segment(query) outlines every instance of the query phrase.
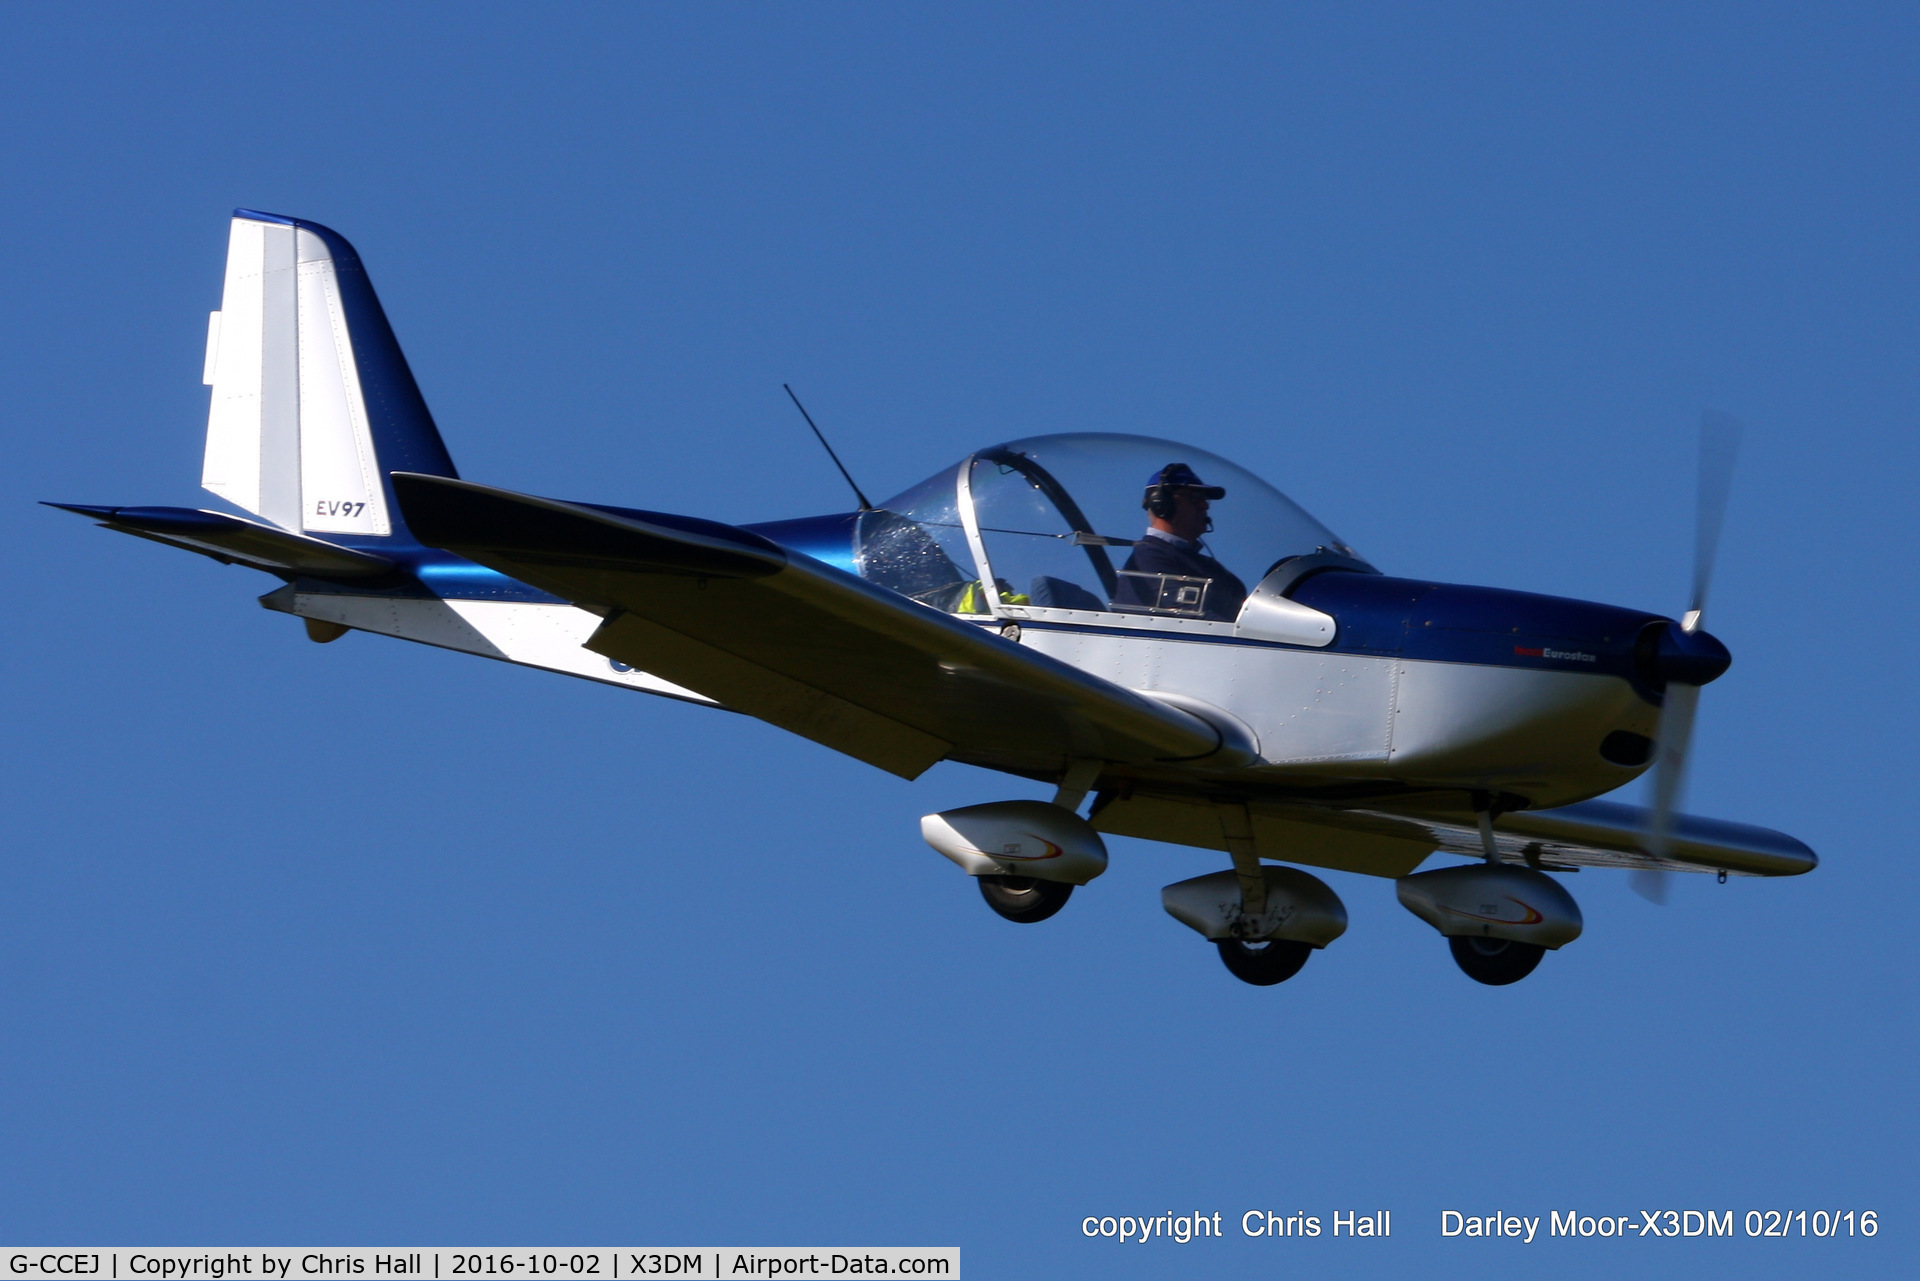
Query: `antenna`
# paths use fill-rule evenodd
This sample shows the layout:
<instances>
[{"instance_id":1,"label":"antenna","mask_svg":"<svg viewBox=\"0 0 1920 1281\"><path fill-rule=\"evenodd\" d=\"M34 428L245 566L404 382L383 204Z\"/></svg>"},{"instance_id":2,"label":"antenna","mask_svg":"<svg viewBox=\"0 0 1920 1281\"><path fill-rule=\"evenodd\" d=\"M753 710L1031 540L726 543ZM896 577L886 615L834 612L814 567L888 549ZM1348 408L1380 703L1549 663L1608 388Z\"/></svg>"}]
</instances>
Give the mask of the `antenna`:
<instances>
[{"instance_id":1,"label":"antenna","mask_svg":"<svg viewBox=\"0 0 1920 1281\"><path fill-rule=\"evenodd\" d=\"M815 435L855 494L859 502L861 511L872 511L874 507L861 490L789 385L783 383L783 387Z\"/></svg>"}]
</instances>

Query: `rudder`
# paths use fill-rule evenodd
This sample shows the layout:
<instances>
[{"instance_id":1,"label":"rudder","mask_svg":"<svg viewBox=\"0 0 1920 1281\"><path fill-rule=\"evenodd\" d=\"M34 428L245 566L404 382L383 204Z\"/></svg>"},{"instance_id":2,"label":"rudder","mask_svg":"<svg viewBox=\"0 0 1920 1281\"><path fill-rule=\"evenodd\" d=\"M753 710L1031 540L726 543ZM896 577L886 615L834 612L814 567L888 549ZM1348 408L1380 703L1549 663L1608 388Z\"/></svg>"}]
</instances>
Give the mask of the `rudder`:
<instances>
[{"instance_id":1,"label":"rudder","mask_svg":"<svg viewBox=\"0 0 1920 1281\"><path fill-rule=\"evenodd\" d=\"M454 477L456 472L357 253L344 238L320 224L242 209L232 218L222 308L210 316L204 381L213 387L202 484L209 491L287 530L388 537L405 534L389 476L395 470Z\"/></svg>"}]
</instances>

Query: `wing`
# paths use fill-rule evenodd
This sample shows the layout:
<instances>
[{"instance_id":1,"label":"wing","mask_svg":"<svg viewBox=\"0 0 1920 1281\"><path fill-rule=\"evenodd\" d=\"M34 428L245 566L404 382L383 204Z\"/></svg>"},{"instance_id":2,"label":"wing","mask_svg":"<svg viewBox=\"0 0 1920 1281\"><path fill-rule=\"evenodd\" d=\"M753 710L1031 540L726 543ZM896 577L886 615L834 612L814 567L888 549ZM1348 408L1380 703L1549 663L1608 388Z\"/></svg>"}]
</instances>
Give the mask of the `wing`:
<instances>
[{"instance_id":1,"label":"wing","mask_svg":"<svg viewBox=\"0 0 1920 1281\"><path fill-rule=\"evenodd\" d=\"M1722 871L1739 875L1782 876L1810 872L1819 862L1812 849L1794 838L1762 827L1685 815L1677 817L1668 860L1647 855L1648 809L1599 800L1553 809L1504 814L1495 822L1496 844L1503 861L1553 870L1585 867L1664 868L1677 871ZM1245 803L1258 854L1264 858L1392 877L1405 876L1434 852L1482 858L1481 838L1471 815L1374 801L1359 807L1254 797ZM1209 796L1160 792L1116 798L1095 813L1094 825L1103 832L1226 850L1221 801Z\"/></svg>"},{"instance_id":2,"label":"wing","mask_svg":"<svg viewBox=\"0 0 1920 1281\"><path fill-rule=\"evenodd\" d=\"M1222 735L1205 722L734 527L683 517L602 509L524 495L451 479L396 472L393 479L406 521L417 537L565 599L604 618L585 646L908 779L946 757L1017 772L1052 775L1076 757L1137 763L1203 759L1223 748Z\"/></svg>"},{"instance_id":3,"label":"wing","mask_svg":"<svg viewBox=\"0 0 1920 1281\"><path fill-rule=\"evenodd\" d=\"M1643 807L1597 800L1547 810L1518 812L1500 817L1495 828L1506 861L1598 867L1663 868L1678 871L1717 870L1739 875L1778 876L1803 874L1816 868L1819 858L1805 843L1783 833L1752 825L1690 815L1676 815L1669 858L1657 859L1645 852L1651 812ZM1456 853L1463 844L1462 831L1472 836L1470 853L1479 853L1478 831L1471 826L1433 830L1447 838L1440 848Z\"/></svg>"}]
</instances>

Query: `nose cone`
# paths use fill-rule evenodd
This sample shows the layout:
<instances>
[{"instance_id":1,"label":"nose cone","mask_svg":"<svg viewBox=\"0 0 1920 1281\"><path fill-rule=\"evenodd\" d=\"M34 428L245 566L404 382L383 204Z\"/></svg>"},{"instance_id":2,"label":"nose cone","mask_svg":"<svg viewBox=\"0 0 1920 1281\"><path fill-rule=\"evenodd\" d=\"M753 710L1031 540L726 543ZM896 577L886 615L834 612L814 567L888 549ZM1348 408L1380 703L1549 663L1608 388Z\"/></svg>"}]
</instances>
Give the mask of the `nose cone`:
<instances>
[{"instance_id":1,"label":"nose cone","mask_svg":"<svg viewBox=\"0 0 1920 1281\"><path fill-rule=\"evenodd\" d=\"M1686 632L1678 623L1670 623L1658 634L1648 666L1651 675L1660 682L1704 686L1722 675L1731 665L1731 654L1722 642L1705 631Z\"/></svg>"}]
</instances>

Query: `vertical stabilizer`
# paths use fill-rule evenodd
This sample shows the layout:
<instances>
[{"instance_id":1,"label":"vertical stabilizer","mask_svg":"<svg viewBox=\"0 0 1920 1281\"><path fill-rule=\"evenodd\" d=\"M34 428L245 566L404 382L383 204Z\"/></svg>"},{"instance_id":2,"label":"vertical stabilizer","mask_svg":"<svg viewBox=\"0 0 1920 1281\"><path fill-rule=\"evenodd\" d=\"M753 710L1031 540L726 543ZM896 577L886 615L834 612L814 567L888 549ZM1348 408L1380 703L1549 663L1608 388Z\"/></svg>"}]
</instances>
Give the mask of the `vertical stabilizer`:
<instances>
[{"instance_id":1,"label":"vertical stabilizer","mask_svg":"<svg viewBox=\"0 0 1920 1281\"><path fill-rule=\"evenodd\" d=\"M400 524L388 477L394 469L453 477L455 471L357 254L343 237L317 224L239 209L232 220L222 308L210 317L204 379L213 388L202 483L207 490L285 529L311 533L392 537Z\"/></svg>"}]
</instances>

